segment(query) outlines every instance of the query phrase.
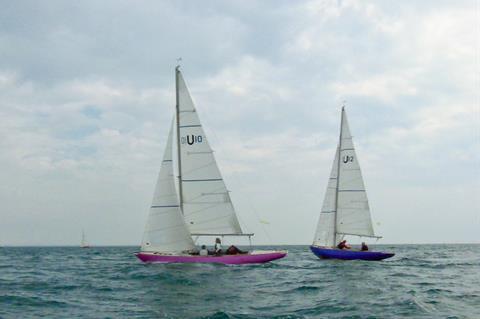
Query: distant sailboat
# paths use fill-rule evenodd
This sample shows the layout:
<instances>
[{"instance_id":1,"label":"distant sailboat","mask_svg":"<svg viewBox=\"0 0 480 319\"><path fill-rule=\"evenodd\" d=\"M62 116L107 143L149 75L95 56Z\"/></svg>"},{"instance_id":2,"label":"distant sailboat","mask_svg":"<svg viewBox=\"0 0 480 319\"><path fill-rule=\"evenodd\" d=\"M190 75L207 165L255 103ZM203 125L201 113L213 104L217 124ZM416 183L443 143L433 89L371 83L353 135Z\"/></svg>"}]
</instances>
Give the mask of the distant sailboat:
<instances>
[{"instance_id":1,"label":"distant sailboat","mask_svg":"<svg viewBox=\"0 0 480 319\"><path fill-rule=\"evenodd\" d=\"M192 254L195 249L195 245L192 236L214 236L218 237L231 236L254 236L243 232L239 223L227 189L215 160L213 152L209 144L181 73L177 65L176 72L176 119L175 124L177 151L178 185L179 194L177 195L173 170L173 161L172 150L174 127L172 122L163 159L158 177L153 199L146 226L140 252L135 255L144 262L173 263L212 263L235 264L262 263L285 257L287 251L252 251L244 254L230 255L216 255L203 256Z\"/></svg>"},{"instance_id":2,"label":"distant sailboat","mask_svg":"<svg viewBox=\"0 0 480 319\"><path fill-rule=\"evenodd\" d=\"M336 249L337 244L347 235L378 238L374 233L368 200L359 164L355 151L344 107L343 106L341 114L340 136L322 208L320 215L314 240L311 250L317 256L321 258L330 258L351 260L355 259L368 260L380 260L392 257L394 253L390 253L344 249Z\"/></svg>"},{"instance_id":3,"label":"distant sailboat","mask_svg":"<svg viewBox=\"0 0 480 319\"><path fill-rule=\"evenodd\" d=\"M85 233L82 229L82 237L80 247L83 248L90 248L90 246L87 241L86 238Z\"/></svg>"}]
</instances>

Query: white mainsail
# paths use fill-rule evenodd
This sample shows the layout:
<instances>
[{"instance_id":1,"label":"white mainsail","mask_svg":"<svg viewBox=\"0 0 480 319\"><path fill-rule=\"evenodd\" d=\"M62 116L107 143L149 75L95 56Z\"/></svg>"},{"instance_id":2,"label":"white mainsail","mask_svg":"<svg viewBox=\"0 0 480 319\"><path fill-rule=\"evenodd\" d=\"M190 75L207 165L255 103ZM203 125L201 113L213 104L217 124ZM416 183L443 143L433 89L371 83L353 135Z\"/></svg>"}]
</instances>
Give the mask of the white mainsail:
<instances>
[{"instance_id":1,"label":"white mainsail","mask_svg":"<svg viewBox=\"0 0 480 319\"><path fill-rule=\"evenodd\" d=\"M180 157L180 168L181 184L179 188L181 192L182 206L185 221L191 234L243 234L227 189L215 160L213 153L202 127L197 113L181 73L177 67L178 113L178 122Z\"/></svg>"},{"instance_id":2,"label":"white mainsail","mask_svg":"<svg viewBox=\"0 0 480 319\"><path fill-rule=\"evenodd\" d=\"M314 240L314 245L325 246L334 246L342 239L344 235L352 235L370 237L376 237L374 234L368 200L359 164L355 151L346 115L344 108L342 108L341 127L340 137L327 189Z\"/></svg>"},{"instance_id":3,"label":"white mainsail","mask_svg":"<svg viewBox=\"0 0 480 319\"><path fill-rule=\"evenodd\" d=\"M337 205L337 216L336 233L345 235L374 236L369 205L359 163L355 151L352 138L349 127L345 110L342 107L342 129L339 150L340 159L339 168L339 177Z\"/></svg>"},{"instance_id":4,"label":"white mainsail","mask_svg":"<svg viewBox=\"0 0 480 319\"><path fill-rule=\"evenodd\" d=\"M142 242L141 251L148 251L171 252L180 252L192 249L195 247L182 215L175 187L175 183L173 171L172 144L173 134L173 122L168 137L166 148L158 177L152 202Z\"/></svg>"}]
</instances>

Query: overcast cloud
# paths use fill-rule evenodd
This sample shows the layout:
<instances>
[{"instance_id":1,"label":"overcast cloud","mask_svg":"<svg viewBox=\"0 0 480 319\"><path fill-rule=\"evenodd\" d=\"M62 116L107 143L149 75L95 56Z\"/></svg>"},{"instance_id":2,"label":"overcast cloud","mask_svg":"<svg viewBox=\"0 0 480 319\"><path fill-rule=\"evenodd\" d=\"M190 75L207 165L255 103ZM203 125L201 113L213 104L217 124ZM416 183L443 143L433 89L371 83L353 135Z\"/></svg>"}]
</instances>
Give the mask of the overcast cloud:
<instances>
[{"instance_id":1,"label":"overcast cloud","mask_svg":"<svg viewBox=\"0 0 480 319\"><path fill-rule=\"evenodd\" d=\"M177 57L182 57L182 70L245 229L256 232L256 244L307 244L312 241L337 141L341 103L346 100L349 119L368 192L377 234L384 236L383 243L480 242L480 26L479 1L46 1L0 1L0 245L77 245L83 227L92 244L139 244L174 107L174 69Z\"/></svg>"}]
</instances>

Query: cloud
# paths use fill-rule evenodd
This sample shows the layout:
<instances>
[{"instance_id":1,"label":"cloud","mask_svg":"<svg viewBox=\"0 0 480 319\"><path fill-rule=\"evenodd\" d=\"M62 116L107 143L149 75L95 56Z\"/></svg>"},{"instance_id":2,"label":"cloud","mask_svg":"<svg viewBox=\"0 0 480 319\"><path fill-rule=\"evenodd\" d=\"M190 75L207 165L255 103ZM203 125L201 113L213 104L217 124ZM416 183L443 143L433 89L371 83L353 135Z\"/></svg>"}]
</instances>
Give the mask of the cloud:
<instances>
[{"instance_id":1,"label":"cloud","mask_svg":"<svg viewBox=\"0 0 480 319\"><path fill-rule=\"evenodd\" d=\"M243 223L257 233L257 242L310 243L318 216L338 137L339 107L345 101L375 219L382 222L378 230L388 242L422 241L480 241L473 226L479 227L480 203L471 191L479 187L479 96L477 90L480 83L478 30L474 30L476 9L468 2L387 3L351 1L331 1L210 3L144 2L134 6L129 2L88 2L8 3L0 13L0 150L0 178L5 181L0 188L3 204L0 242L16 244L77 244L83 226L94 244L138 244L174 108L174 63L181 56L184 75ZM405 235L413 224L435 221L438 230ZM260 218L271 222L261 227ZM265 226L270 235L262 233Z\"/></svg>"}]
</instances>

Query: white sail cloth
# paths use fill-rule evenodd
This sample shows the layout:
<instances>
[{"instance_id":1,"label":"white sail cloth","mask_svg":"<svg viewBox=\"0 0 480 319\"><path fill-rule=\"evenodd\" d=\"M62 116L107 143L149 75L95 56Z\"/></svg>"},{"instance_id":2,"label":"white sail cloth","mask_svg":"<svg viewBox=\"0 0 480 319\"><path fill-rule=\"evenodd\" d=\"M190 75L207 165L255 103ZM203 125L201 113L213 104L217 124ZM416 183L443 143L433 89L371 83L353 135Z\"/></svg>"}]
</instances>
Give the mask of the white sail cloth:
<instances>
[{"instance_id":1,"label":"white sail cloth","mask_svg":"<svg viewBox=\"0 0 480 319\"><path fill-rule=\"evenodd\" d=\"M374 234L368 200L359 164L355 151L345 111L342 108L342 119L340 136L340 140L335 157L328 185L314 240L314 245L325 246L334 246L342 239L344 235L352 235L374 237Z\"/></svg>"},{"instance_id":2,"label":"white sail cloth","mask_svg":"<svg viewBox=\"0 0 480 319\"><path fill-rule=\"evenodd\" d=\"M142 242L141 251L179 252L192 249L195 247L182 215L176 191L173 171L172 150L173 124L168 135L166 148L158 177L152 202Z\"/></svg>"},{"instance_id":3,"label":"white sail cloth","mask_svg":"<svg viewBox=\"0 0 480 319\"><path fill-rule=\"evenodd\" d=\"M337 233L364 236L374 236L369 205L359 163L355 151L345 111L342 110L343 114L342 119L343 119L342 130L339 154L340 154L339 177L337 212Z\"/></svg>"},{"instance_id":4,"label":"white sail cloth","mask_svg":"<svg viewBox=\"0 0 480 319\"><path fill-rule=\"evenodd\" d=\"M335 223L336 203L337 178L338 160L338 146L336 151L335 156L326 190L322 208L318 222L314 240L314 245L321 246L325 246L329 247L334 246L338 240L333 238L335 230L334 223Z\"/></svg>"},{"instance_id":5,"label":"white sail cloth","mask_svg":"<svg viewBox=\"0 0 480 319\"><path fill-rule=\"evenodd\" d=\"M241 234L242 231L236 215L227 189L215 160L212 149L210 147L192 100L180 71L177 69L178 83L179 120L181 163L181 176L184 218L190 232L205 234L212 233L235 234Z\"/></svg>"}]
</instances>

